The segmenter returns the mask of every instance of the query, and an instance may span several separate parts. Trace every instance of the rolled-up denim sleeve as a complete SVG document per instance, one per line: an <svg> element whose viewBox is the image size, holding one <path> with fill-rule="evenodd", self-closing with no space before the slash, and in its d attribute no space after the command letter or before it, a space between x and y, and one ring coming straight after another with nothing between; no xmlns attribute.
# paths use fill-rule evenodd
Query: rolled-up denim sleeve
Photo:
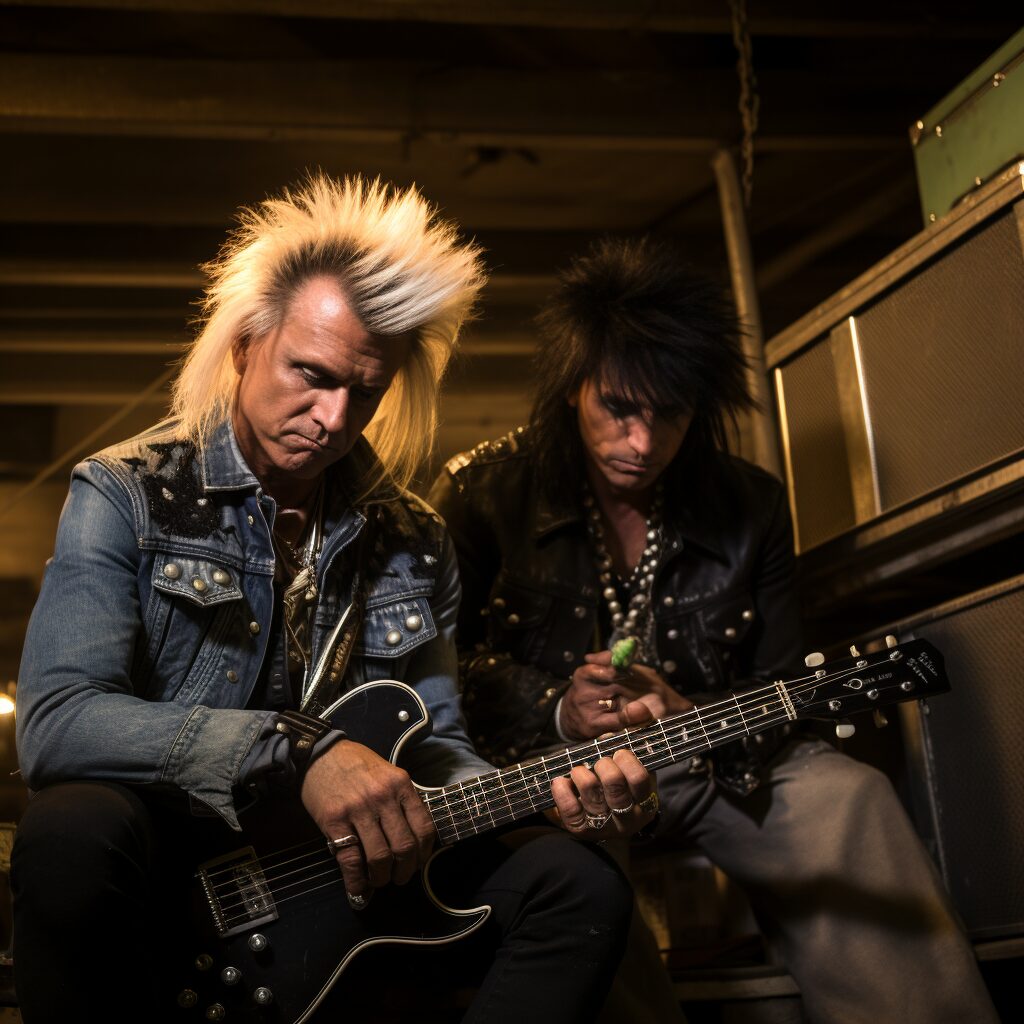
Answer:
<svg viewBox="0 0 1024 1024"><path fill-rule="evenodd" d="M433 724L432 734L409 750L401 761L416 780L425 785L445 785L492 771L492 766L477 754L467 734L458 685L458 658L455 645L456 622L461 591L455 554L450 538L446 537L443 556L431 605L438 635L416 651L405 672L404 681L415 689L430 712Z"/></svg>
<svg viewBox="0 0 1024 1024"><path fill-rule="evenodd" d="M26 782L31 789L76 779L109 779L129 784L174 786L210 807L237 828L232 791L242 762L265 724L269 712L211 708L145 700L137 694L131 676L136 647L143 637L139 585L140 552L130 493L108 468L91 460L76 467L60 521L55 546L27 632L19 678L17 734L20 765Z"/></svg>

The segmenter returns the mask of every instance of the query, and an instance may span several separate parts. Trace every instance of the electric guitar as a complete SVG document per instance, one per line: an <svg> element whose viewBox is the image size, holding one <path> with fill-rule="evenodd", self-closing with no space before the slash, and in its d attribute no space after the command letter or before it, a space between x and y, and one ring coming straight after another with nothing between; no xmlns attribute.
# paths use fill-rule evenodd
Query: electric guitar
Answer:
<svg viewBox="0 0 1024 1024"><path fill-rule="evenodd" d="M430 865L406 886L377 889L364 911L350 910L338 865L323 836L296 799L253 808L241 838L225 826L223 844L198 868L189 896L182 961L171 967L166 1007L181 1021L223 1020L263 1024L304 1024L333 989L344 984L343 972L360 950L379 943L435 944L451 942L475 931L489 916L489 906L453 910L437 899L430 885ZM848 734L847 715L889 704L928 697L949 690L940 653L923 639L900 644L887 636L888 648L869 656L853 655L823 667L821 655L808 656L809 675L730 694L728 699L443 788L417 787L437 829L438 855L459 840L493 830L552 806L551 781L577 766L628 748L651 771L777 725L804 719L838 719L840 735ZM405 744L429 728L429 714L417 694L402 682L370 682L346 693L323 716L382 756L394 762Z"/></svg>

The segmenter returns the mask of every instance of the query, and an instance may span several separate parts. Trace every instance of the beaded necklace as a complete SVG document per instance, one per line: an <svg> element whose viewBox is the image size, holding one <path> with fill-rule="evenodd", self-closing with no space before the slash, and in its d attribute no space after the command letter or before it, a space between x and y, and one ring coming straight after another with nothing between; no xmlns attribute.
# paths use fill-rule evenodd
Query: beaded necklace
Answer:
<svg viewBox="0 0 1024 1024"><path fill-rule="evenodd" d="M618 580L626 602L625 610L613 575L612 560L605 542L601 513L589 488L585 488L583 503L587 513L587 528L598 572L603 597L606 601L612 629L608 641L609 648L625 637L635 637L638 644L638 651L634 661L653 666L656 662L654 635L654 620L651 611L651 600L654 578L662 540L662 488L659 483L645 527L645 546L639 560L625 579Z"/></svg>

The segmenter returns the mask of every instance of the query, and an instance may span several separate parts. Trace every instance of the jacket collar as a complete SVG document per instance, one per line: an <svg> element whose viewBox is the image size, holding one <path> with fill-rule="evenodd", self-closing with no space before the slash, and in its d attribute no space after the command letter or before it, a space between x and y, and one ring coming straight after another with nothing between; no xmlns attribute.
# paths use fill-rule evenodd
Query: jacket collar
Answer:
<svg viewBox="0 0 1024 1024"><path fill-rule="evenodd" d="M238 445L229 416L214 428L202 449L201 456L201 470L204 489L210 491L231 490L258 488L259 482L245 461Z"/></svg>
<svg viewBox="0 0 1024 1024"><path fill-rule="evenodd" d="M230 418L226 418L212 431L202 451L201 466L203 484L205 490L259 489L259 482L242 455ZM332 486L346 506L353 506L355 495L363 491L362 483L368 476L379 472L379 461L370 444L364 437L360 437L349 454L326 470L332 481ZM372 501L388 501L398 498L398 492L391 482L385 478L384 484L379 484L372 497Z"/></svg>

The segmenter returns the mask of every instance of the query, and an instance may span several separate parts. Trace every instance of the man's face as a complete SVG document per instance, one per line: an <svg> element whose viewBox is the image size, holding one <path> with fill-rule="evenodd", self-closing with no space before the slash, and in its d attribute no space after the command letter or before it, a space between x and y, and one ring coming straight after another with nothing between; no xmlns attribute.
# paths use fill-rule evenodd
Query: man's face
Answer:
<svg viewBox="0 0 1024 1024"><path fill-rule="evenodd" d="M354 315L343 292L328 278L316 278L302 285L293 298L281 327L265 336L237 344L233 352L236 369L241 377L233 419L237 438L251 469L265 486L299 480L315 480L327 467L348 453L367 426L409 352L408 337L381 338L370 334Z"/></svg>
<svg viewBox="0 0 1024 1024"><path fill-rule="evenodd" d="M579 429L591 472L596 472L615 492L636 492L645 490L654 484L678 452L693 418L692 413L684 413L669 417L656 416L651 410L639 407L628 399L613 392L599 378L588 378L569 401L577 410Z"/></svg>

